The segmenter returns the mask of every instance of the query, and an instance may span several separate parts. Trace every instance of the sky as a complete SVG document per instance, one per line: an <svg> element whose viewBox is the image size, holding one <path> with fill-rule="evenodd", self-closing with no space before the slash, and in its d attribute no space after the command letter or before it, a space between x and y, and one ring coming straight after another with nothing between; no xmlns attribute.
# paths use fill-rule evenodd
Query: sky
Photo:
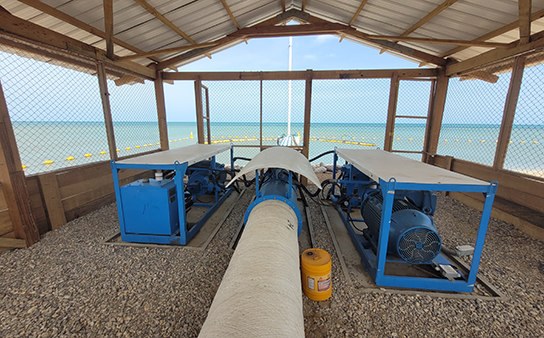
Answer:
<svg viewBox="0 0 544 338"><path fill-rule="evenodd" d="M339 37L331 35L293 37L293 70L325 70L418 68L417 64L386 53L379 54L379 51L345 39L340 44ZM212 55L212 60L206 57L179 68L178 71L283 71L288 70L288 53L289 37L281 38L265 38L253 39ZM252 83L227 83L208 82L204 84L210 88L211 108L216 117L215 121L226 119L228 114L219 110L237 109L243 111L257 109L257 114L248 113L247 119L253 120L258 118L259 81ZM167 117L169 122L186 121L194 121L194 83L190 81L176 81L174 85L164 84L167 110ZM264 109L278 107L287 110L287 81L265 81ZM302 118L300 111L304 109L304 81L293 81L293 112L294 122ZM389 80L382 80L378 87L366 92L389 90ZM269 122L284 121L286 117L271 113ZM355 88L348 88L344 87L343 95L349 95L356 92ZM228 100L224 99L219 105L218 99L212 100L220 94L223 98L232 97ZM312 107L319 118L319 104ZM322 84L323 94L327 91L326 84ZM319 84L314 87L314 91L320 89ZM313 95L321 98L327 95L318 95ZM250 101L245 106L243 101ZM334 91L330 89L328 94Z"/></svg>

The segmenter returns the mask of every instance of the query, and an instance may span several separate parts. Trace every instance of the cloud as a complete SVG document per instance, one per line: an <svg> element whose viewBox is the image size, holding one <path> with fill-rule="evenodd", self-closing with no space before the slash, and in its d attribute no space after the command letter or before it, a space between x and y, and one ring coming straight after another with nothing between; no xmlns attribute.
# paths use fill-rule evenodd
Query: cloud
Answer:
<svg viewBox="0 0 544 338"><path fill-rule="evenodd" d="M304 59L314 60L317 59L317 56L312 54L306 54L305 56L304 54Z"/></svg>
<svg viewBox="0 0 544 338"><path fill-rule="evenodd" d="M334 40L338 39L336 36L332 35L318 35L315 40L315 42L319 44Z"/></svg>

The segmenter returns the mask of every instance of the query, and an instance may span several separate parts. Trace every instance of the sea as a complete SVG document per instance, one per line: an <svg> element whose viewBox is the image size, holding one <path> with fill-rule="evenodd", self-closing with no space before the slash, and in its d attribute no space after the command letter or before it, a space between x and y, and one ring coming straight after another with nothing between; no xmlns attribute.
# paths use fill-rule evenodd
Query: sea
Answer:
<svg viewBox="0 0 544 338"><path fill-rule="evenodd" d="M14 121L13 126L22 162L28 175L109 159L107 136L103 122L22 122ZM437 153L492 166L500 125L466 124L443 124ZM383 149L385 134L385 124L377 123L312 123L310 133L310 159L335 148ZM544 177L544 125L514 125L505 164L507 169ZM114 134L119 157L146 152L158 148L159 136L157 122L114 122ZM259 150L242 146L259 144L260 130L260 123L217 122L210 125L212 141L219 141L235 145L234 156L252 158ZM421 151L424 144L425 124L396 124L393 139L393 149L403 151ZM195 122L168 122L168 133L171 150L197 143L197 130ZM287 125L283 123L263 123L262 134L264 145L276 145L276 139L287 132ZM303 136L303 123L291 123L291 134ZM333 162L333 155L327 155L314 162L329 164ZM420 160L421 154L402 153L401 155ZM218 161L229 163L228 153L217 157ZM241 160L235 164L244 165L245 161Z"/></svg>

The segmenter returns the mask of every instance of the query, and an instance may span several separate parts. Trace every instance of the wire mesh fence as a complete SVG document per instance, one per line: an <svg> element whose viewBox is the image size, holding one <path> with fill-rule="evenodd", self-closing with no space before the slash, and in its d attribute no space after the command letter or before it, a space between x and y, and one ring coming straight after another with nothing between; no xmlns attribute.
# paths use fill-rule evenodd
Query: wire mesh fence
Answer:
<svg viewBox="0 0 544 338"><path fill-rule="evenodd" d="M406 151L406 153L401 153L401 155L420 161L422 157L421 152L423 150L425 134L427 123L427 118L429 107L430 95L432 80L399 80L399 93L397 101L397 105L392 148L395 151Z"/></svg>
<svg viewBox="0 0 544 338"><path fill-rule="evenodd" d="M510 138L504 168L515 171L539 177L544 178L544 79L544 64L540 63L535 64L531 63L525 68L520 92L516 109L513 127Z"/></svg>
<svg viewBox="0 0 544 338"><path fill-rule="evenodd" d="M498 137L503 114L505 101L508 91L511 73L500 74L496 83L492 83L477 79L473 80L463 81L457 78L450 79L447 94L442 126L438 146L437 153L486 165L493 165Z"/></svg>
<svg viewBox="0 0 544 338"><path fill-rule="evenodd" d="M388 107L390 83L390 79L344 79L342 80L314 80L312 86L312 105L310 147L310 158L327 151L332 150L336 147L349 148L379 148L383 149ZM321 158L319 162L330 165L333 161L333 155L328 155Z"/></svg>
<svg viewBox="0 0 544 338"><path fill-rule="evenodd" d="M154 90L154 83L149 81L128 85L117 86L114 81L108 80L108 89L111 108L114 132L118 156L121 157L159 149L160 145L158 122Z"/></svg>
<svg viewBox="0 0 544 338"><path fill-rule="evenodd" d="M43 172L55 169L109 159L108 148L103 112L99 94L98 81L95 75L89 74L89 70L72 65L63 67L32 59L32 55L17 50L17 55L0 51L0 77L10 114L21 159L27 175Z"/></svg>

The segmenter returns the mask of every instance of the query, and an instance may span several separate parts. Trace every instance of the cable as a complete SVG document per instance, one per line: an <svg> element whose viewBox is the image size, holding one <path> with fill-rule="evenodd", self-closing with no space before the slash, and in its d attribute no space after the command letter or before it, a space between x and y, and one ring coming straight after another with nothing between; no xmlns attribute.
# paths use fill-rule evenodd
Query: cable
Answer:
<svg viewBox="0 0 544 338"><path fill-rule="evenodd" d="M309 162L312 162L326 155L334 153L334 150L330 150L332 151L328 151L321 154L309 160Z"/></svg>

